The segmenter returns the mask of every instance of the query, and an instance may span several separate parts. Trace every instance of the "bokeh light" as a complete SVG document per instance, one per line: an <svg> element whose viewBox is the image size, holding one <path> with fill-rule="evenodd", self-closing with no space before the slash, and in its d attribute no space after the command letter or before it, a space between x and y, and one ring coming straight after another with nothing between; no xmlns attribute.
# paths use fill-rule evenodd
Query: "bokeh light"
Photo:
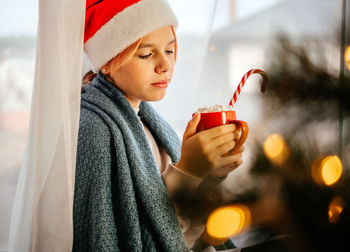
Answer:
<svg viewBox="0 0 350 252"><path fill-rule="evenodd" d="M240 232L245 229L250 225L251 217L250 211L248 207L244 205L240 204L241 205L231 205L218 208L213 211L208 218L206 226L206 233L210 239L206 241L213 245L220 244L220 241L224 241Z"/></svg>
<svg viewBox="0 0 350 252"><path fill-rule="evenodd" d="M321 168L322 174L322 178L325 184L329 186L329 185L333 185L335 183L339 180L342 174L342 165L341 161L338 156L327 156L323 161L321 165L322 169Z"/></svg>
<svg viewBox="0 0 350 252"><path fill-rule="evenodd" d="M312 166L312 176L315 182L317 183L321 183L327 186L330 186L336 183L341 177L343 169L341 161L337 155L332 155L324 158L320 158L314 161L313 165Z"/></svg>
<svg viewBox="0 0 350 252"><path fill-rule="evenodd" d="M344 54L345 64L348 70L350 71L350 46L348 46L347 49L346 49Z"/></svg>
<svg viewBox="0 0 350 252"><path fill-rule="evenodd" d="M263 149L265 154L273 163L281 165L285 162L289 155L289 149L284 139L281 135L277 134L273 134L269 136L268 136L265 141L263 147Z"/></svg>
<svg viewBox="0 0 350 252"><path fill-rule="evenodd" d="M342 197L338 196L337 196L333 198L329 205L328 210L329 222L334 224L338 222L339 221L339 217L342 212L344 208L344 200Z"/></svg>

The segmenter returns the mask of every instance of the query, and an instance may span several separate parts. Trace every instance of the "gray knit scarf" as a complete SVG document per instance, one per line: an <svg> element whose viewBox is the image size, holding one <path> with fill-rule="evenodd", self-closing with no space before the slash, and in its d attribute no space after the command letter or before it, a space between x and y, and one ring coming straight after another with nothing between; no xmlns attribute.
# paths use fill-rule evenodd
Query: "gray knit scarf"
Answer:
<svg viewBox="0 0 350 252"><path fill-rule="evenodd" d="M76 168L74 203L74 242L73 251L170 251L188 251L174 208L163 183L156 163L139 118L122 93L117 87L106 80L102 75L98 74L92 83L83 87L82 96ZM147 102L141 102L139 116L151 131L158 144L165 147L173 162L177 162L180 154L180 142L175 132L154 110Z"/></svg>

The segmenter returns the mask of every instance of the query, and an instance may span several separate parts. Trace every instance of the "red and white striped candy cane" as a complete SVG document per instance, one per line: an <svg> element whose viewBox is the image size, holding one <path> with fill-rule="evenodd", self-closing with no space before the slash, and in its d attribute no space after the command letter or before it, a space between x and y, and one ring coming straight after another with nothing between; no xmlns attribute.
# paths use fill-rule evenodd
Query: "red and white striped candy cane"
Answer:
<svg viewBox="0 0 350 252"><path fill-rule="evenodd" d="M250 76L251 75L256 73L260 74L263 78L261 89L262 92L265 92L268 80L268 78L266 74L263 70L257 69L251 69L243 76L236 90L233 95L233 97L230 101L229 105L233 106L236 102L239 95L246 81Z"/></svg>

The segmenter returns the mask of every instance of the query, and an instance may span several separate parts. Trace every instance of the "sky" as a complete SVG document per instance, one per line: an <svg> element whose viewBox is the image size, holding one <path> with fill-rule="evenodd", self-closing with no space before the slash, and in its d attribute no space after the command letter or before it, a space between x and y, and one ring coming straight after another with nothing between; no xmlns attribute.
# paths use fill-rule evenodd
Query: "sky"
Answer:
<svg viewBox="0 0 350 252"><path fill-rule="evenodd" d="M180 31L189 32L206 32L211 25L211 19L216 1L217 2L213 27L219 27L223 25L227 22L228 18L227 6L231 0L168 0L175 11L180 22ZM8 1L4 0L0 0L0 37L25 35L36 36L38 16L38 0L14 0ZM236 15L238 19L247 17L272 5L283 0L236 0L237 11Z"/></svg>

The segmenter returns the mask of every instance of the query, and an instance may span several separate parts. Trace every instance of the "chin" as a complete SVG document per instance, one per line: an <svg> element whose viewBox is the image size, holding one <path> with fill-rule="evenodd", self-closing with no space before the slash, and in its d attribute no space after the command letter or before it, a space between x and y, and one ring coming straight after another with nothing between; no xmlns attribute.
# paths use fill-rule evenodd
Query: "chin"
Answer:
<svg viewBox="0 0 350 252"><path fill-rule="evenodd" d="M161 100L165 97L166 93L164 91L164 93L157 95L154 96L149 99L149 101L160 101Z"/></svg>

